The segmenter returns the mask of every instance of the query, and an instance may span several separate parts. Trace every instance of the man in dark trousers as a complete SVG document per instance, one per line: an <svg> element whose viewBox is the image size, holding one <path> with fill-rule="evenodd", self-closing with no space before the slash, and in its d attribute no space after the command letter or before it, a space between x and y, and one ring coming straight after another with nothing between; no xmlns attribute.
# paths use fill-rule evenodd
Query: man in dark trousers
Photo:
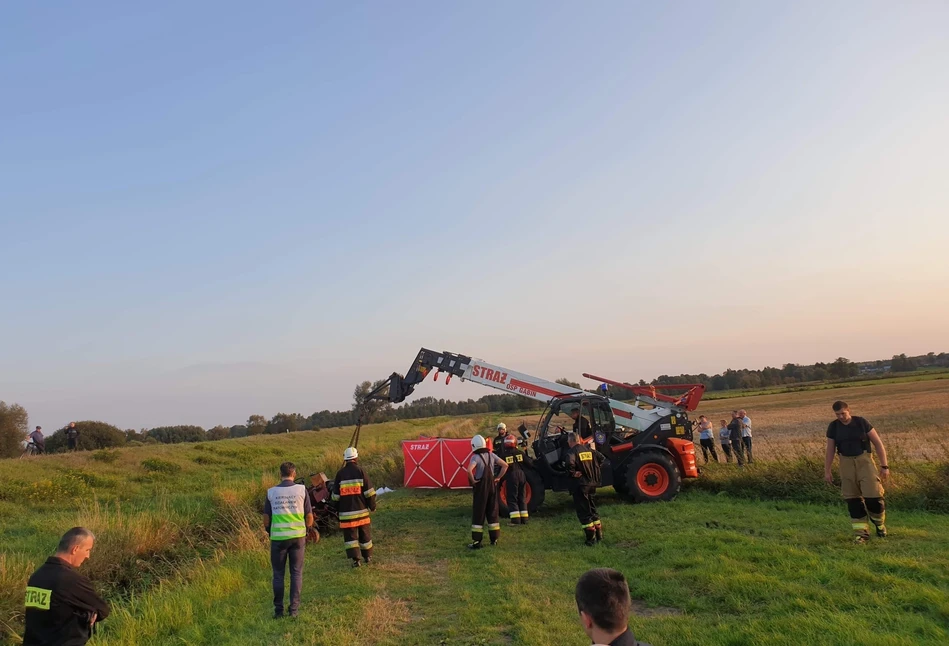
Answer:
<svg viewBox="0 0 949 646"><path fill-rule="evenodd" d="M340 527L343 531L344 544L347 557L351 559L353 569L361 566L360 554L365 564L371 563L373 547L371 536L371 525L370 512L376 510L376 493L367 474L358 463L358 450L354 447L347 447L344 452L344 465L335 476L332 499L338 502Z"/></svg>
<svg viewBox="0 0 949 646"><path fill-rule="evenodd" d="M744 458L743 453L744 447L742 439L742 427L740 418L737 410L732 411L732 419L727 426L729 433L730 442L732 450L736 457L737 462L740 467L744 465Z"/></svg>
<svg viewBox="0 0 949 646"><path fill-rule="evenodd" d="M77 427L76 422L72 421L67 427L65 433L67 440L68 449L75 452L78 448L78 440L80 433L79 429Z"/></svg>
<svg viewBox="0 0 949 646"><path fill-rule="evenodd" d="M494 453L499 453L503 446L505 438L510 437L506 427L506 424L502 422L498 424L496 428L497 434L493 439L492 444L492 449Z"/></svg>
<svg viewBox="0 0 949 646"><path fill-rule="evenodd" d="M571 490L573 497L577 516L586 536L586 545L592 546L602 539L602 524L599 518L597 509L596 490L600 482L600 466L605 457L594 447L578 443L577 433L567 432L568 453L565 461L568 472L574 480Z"/></svg>
<svg viewBox="0 0 949 646"><path fill-rule="evenodd" d="M861 545L870 539L868 518L875 525L877 537L886 538L884 494L883 483L890 475L885 448L878 433L866 419L851 415L848 404L838 400L832 407L836 418L828 427L826 435L827 439L825 458L825 480L833 485L832 466L835 453L838 453L842 496L847 503L855 536L854 542ZM881 463L878 471L871 452L871 447L875 448Z"/></svg>
<svg viewBox="0 0 949 646"><path fill-rule="evenodd" d="M600 568L587 571L581 576L576 585L575 598L581 623L585 632L596 646L650 646L638 640L628 627L631 600L628 585L623 574L615 570L606 568Z"/></svg>
<svg viewBox="0 0 949 646"><path fill-rule="evenodd" d="M284 590L285 574L289 560L290 582L289 616L297 617L301 598L305 547L307 531L313 526L312 507L304 485L295 484L296 470L294 463L286 462L280 465L281 483L268 489L264 512L265 525L270 537L270 552L273 575L272 580L275 620L284 616Z"/></svg>
<svg viewBox="0 0 949 646"><path fill-rule="evenodd" d="M508 464L494 453L488 450L485 439L480 435L475 435L471 442L473 454L467 468L468 480L473 489L472 518L471 534L472 542L468 545L468 549L479 549L483 547L483 539L484 525L487 524L491 545L497 545L500 533L498 495L498 483L508 470Z"/></svg>
<svg viewBox="0 0 949 646"><path fill-rule="evenodd" d="M23 646L82 646L91 638L95 624L109 617L110 607L96 592L90 580L77 571L90 554L95 540L91 531L81 527L75 527L64 533L54 554L28 579L25 601L25 627Z"/></svg>
<svg viewBox="0 0 949 646"><path fill-rule="evenodd" d="M517 447L517 441L515 436L508 434L504 439L502 446L495 450L499 457L504 460L508 467L503 483L505 490L511 525L527 524L529 516L526 500L526 487L527 481L524 469L533 466L533 460Z"/></svg>

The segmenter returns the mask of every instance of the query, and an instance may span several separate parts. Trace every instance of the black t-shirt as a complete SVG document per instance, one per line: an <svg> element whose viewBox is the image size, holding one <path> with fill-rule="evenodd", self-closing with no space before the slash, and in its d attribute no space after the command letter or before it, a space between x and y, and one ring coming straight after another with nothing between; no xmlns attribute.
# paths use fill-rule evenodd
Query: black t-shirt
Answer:
<svg viewBox="0 0 949 646"><path fill-rule="evenodd" d="M827 430L826 437L835 441L837 451L841 456L854 457L871 451L871 445L867 435L873 427L866 419L858 416L852 416L849 424L844 424L836 419L830 423Z"/></svg>

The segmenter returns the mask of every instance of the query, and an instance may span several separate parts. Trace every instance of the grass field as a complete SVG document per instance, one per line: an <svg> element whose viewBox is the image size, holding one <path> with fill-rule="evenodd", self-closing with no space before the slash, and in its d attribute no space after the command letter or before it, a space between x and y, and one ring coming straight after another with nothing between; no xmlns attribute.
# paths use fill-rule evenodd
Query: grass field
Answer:
<svg viewBox="0 0 949 646"><path fill-rule="evenodd" d="M631 506L604 489L600 494L606 544L585 548L568 497L554 494L527 527L503 527L501 546L467 553L470 492L400 490L382 497L372 523L378 563L356 571L349 569L338 533L308 547L302 614L298 620L271 620L267 547L254 508L284 459L294 460L302 471L335 472L352 429L239 439L193 445L155 446L0 462L0 625L10 643L18 643L25 581L32 569L50 553L61 531L75 524L89 525L100 538L92 559L83 568L112 600L115 611L93 643L112 645L179 644L585 644L571 596L576 578L589 567L614 566L627 574L636 603L632 625L640 638L655 644L940 644L949 642L949 515L924 511L945 504L949 494L925 478L949 469L945 437L949 427L949 381L932 381L753 397L704 404L700 410L715 419L738 403L754 418L756 465L740 471L732 465L714 465L673 503ZM888 490L890 539L852 547L846 511L833 489L822 485L819 462L831 399L844 398L880 430L893 457L894 481ZM401 485L402 465L398 441L421 433L462 436L494 427L496 416L403 422L367 427L360 445L363 462L378 484Z"/></svg>

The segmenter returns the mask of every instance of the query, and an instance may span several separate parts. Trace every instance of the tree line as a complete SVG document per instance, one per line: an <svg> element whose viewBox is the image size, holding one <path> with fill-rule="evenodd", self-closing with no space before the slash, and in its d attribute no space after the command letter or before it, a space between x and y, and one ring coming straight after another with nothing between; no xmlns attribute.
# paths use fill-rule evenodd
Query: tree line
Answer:
<svg viewBox="0 0 949 646"><path fill-rule="evenodd" d="M396 407L384 401L365 402L365 395L385 382L381 380L375 382L365 381L354 387L352 408L339 411L322 410L307 416L297 413L278 413L269 419L259 414L250 415L245 423L231 426L218 425L208 429L193 425L164 426L141 430L123 429L101 421L77 421L80 433L78 444L80 451L115 447L209 441L265 434L279 434L355 425L361 416L363 423L370 423L447 416L539 411L545 404L519 395L509 394L488 394L479 398L455 401L431 397L422 397ZM698 374L661 375L650 383L658 385L703 384L711 391L764 388L852 378L889 372L911 372L921 368L949 367L949 353L930 353L918 356L894 355L892 359L855 363L841 356L831 363L800 364L786 363L781 368L767 367L759 370L729 369L716 375ZM0 402L0 457L15 457L21 453L20 444L29 432L27 411L22 406ZM47 452L66 451L65 426L46 436ZM620 387L608 386L608 397L623 400L633 399L633 393ZM562 377L557 382L581 390L581 384ZM637 385L648 386L648 382L640 380Z"/></svg>

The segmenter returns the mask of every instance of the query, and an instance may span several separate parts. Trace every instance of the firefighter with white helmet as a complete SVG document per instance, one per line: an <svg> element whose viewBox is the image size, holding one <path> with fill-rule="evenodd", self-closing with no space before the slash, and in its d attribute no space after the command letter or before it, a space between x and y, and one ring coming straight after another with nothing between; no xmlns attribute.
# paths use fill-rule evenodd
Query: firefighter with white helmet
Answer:
<svg viewBox="0 0 949 646"><path fill-rule="evenodd" d="M506 425L505 423L501 422L496 427L497 435L493 439L493 453L499 453L504 443L505 439L509 436Z"/></svg>
<svg viewBox="0 0 949 646"><path fill-rule="evenodd" d="M495 454L488 450L485 438L480 435L475 435L471 442L473 454L467 468L468 479L473 489L472 522L471 532L472 542L467 546L471 549L480 549L483 545L484 524L487 524L491 545L496 545L500 534L498 494L498 483L507 471L507 464Z"/></svg>
<svg viewBox="0 0 949 646"><path fill-rule="evenodd" d="M342 530L347 557L351 559L353 568L360 567L360 554L365 564L371 563L372 548L370 512L376 510L376 494L366 473L358 463L358 450L354 447L347 447L343 455L345 464L337 473L334 482L332 500L338 502L340 526Z"/></svg>

